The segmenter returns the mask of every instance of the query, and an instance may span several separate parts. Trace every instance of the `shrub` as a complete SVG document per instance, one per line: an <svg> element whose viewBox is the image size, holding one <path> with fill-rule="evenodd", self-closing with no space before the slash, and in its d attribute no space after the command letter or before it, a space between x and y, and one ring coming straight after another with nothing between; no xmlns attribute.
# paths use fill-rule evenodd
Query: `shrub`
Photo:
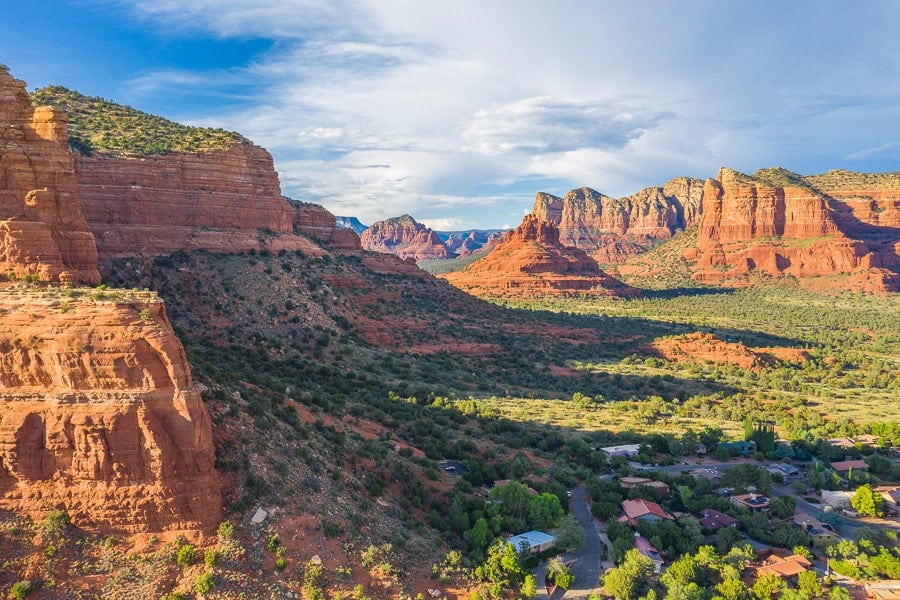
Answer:
<svg viewBox="0 0 900 600"><path fill-rule="evenodd" d="M66 512L61 510L55 510L49 512L42 522L42 528L44 535L60 537L68 528L70 524L70 520Z"/></svg>
<svg viewBox="0 0 900 600"><path fill-rule="evenodd" d="M215 578L213 574L209 572L205 572L196 579L193 586L193 590L198 594L206 594L215 586Z"/></svg>
<svg viewBox="0 0 900 600"><path fill-rule="evenodd" d="M275 551L278 547L280 543L277 532L269 535L266 541L266 549L269 551Z"/></svg>
<svg viewBox="0 0 900 600"><path fill-rule="evenodd" d="M196 552L194 547L188 543L179 548L176 554L176 563L182 567L187 567L194 563L196 559Z"/></svg>
<svg viewBox="0 0 900 600"><path fill-rule="evenodd" d="M27 580L24 580L13 583L10 589L9 595L15 600L22 600L31 594L33 590L33 585L31 581Z"/></svg>
<svg viewBox="0 0 900 600"><path fill-rule="evenodd" d="M209 549L204 554L204 563L209 567L214 567L218 565L220 554L218 550L214 549Z"/></svg>
<svg viewBox="0 0 900 600"><path fill-rule="evenodd" d="M278 571L282 571L287 567L286 549L284 546L280 546L276 551L275 567Z"/></svg>
<svg viewBox="0 0 900 600"><path fill-rule="evenodd" d="M228 520L221 522L217 529L217 536L222 540L231 539L233 536L235 531L234 526Z"/></svg>

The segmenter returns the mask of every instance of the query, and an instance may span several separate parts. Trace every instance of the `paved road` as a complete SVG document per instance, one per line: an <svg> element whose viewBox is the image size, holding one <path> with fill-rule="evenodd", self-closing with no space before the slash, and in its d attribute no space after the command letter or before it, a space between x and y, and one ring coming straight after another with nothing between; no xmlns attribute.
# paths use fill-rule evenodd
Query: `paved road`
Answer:
<svg viewBox="0 0 900 600"><path fill-rule="evenodd" d="M563 598L586 598L592 593L599 590L599 578L603 571L600 559L603 542L590 512L586 497L587 493L584 485L580 485L573 492L570 502L571 512L585 533L585 545L580 551L563 555L563 562L575 561L571 568L575 576L574 583L568 591L556 590L550 600L559 600ZM536 568L533 573L540 589L538 598L548 598L542 584L546 573L546 562Z"/></svg>

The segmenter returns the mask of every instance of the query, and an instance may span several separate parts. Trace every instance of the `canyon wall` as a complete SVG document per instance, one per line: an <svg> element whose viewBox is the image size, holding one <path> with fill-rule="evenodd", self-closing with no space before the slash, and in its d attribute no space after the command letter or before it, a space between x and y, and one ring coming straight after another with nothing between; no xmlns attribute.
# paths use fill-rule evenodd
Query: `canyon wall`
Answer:
<svg viewBox="0 0 900 600"><path fill-rule="evenodd" d="M694 280L711 283L732 281L755 271L776 275L789 274L801 279L841 277L833 281L820 280L814 285L874 291L896 290L900 282L893 268L899 265L900 231L898 227L898 177L887 176L879 183L864 189L854 184L865 178L860 174L848 174L846 185L830 184L831 179L824 176L803 177L780 170L766 170L751 177L723 167L715 179L707 180L704 192L703 213L699 227L696 249L690 251L690 258L696 259Z"/></svg>
<svg viewBox="0 0 900 600"><path fill-rule="evenodd" d="M634 296L637 291L624 285L600 270L595 260L579 249L562 245L559 230L553 223L541 220L532 214L527 215L519 227L507 233L501 242L489 254L469 265L461 271L440 275L454 286L478 296L489 297L525 297L567 295L611 295Z"/></svg>
<svg viewBox="0 0 900 600"><path fill-rule="evenodd" d="M221 519L221 496L214 463L211 422L192 381L183 348L174 334L161 302L152 294L115 291L98 292L104 299L69 295L65 290L12 288L2 294L3 316L0 320L0 492L0 507L40 518L49 511L63 508L76 526L105 531L130 532L208 529Z"/></svg>
<svg viewBox="0 0 900 600"><path fill-rule="evenodd" d="M561 198L545 193L537 194L532 212L538 219L552 223L559 228L561 242L585 251L601 263L620 262L643 251L662 240L667 240L679 231L690 227L696 222L702 209L703 183L699 180L684 177L671 180L663 186L647 188L635 194L618 199L607 196L588 188L580 188L571 191Z"/></svg>
<svg viewBox="0 0 900 600"><path fill-rule="evenodd" d="M68 148L66 115L48 107L33 108L24 83L13 78L4 67L0 67L0 272L5 277L31 276L46 281L96 284L100 282L95 241L81 212L72 155Z"/></svg>
<svg viewBox="0 0 900 600"><path fill-rule="evenodd" d="M371 251L394 254L404 259L422 260L431 259L452 259L454 255L434 231L417 222L408 214L403 216L376 222L360 235L363 248Z"/></svg>

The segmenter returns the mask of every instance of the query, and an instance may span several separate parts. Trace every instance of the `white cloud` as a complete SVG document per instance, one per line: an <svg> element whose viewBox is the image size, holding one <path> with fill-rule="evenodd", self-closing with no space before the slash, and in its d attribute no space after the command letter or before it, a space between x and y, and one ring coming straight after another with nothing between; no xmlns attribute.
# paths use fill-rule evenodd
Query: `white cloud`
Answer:
<svg viewBox="0 0 900 600"><path fill-rule="evenodd" d="M206 32L214 36L275 39L272 49L236 70L191 72L167 70L143 75L136 83L142 93L164 94L167 87L198 85L201 90L243 85L257 91L238 107L197 121L240 131L273 152L286 194L323 203L334 211L372 221L406 212L428 220L456 218L491 227L528 206L538 188L561 195L570 187L588 185L611 195L624 195L679 175L710 176L723 164L748 171L775 163L803 172L840 166L840 162L891 158L900 129L900 46L892 26L900 12L892 3L872 4L849 15L843 6L816 5L814 20L804 3L648 2L635 9L624 3L553 4L534 1L456 2L313 0L141 0L133 4L137 14L167 31ZM855 39L854 45L822 43L830 39Z"/></svg>

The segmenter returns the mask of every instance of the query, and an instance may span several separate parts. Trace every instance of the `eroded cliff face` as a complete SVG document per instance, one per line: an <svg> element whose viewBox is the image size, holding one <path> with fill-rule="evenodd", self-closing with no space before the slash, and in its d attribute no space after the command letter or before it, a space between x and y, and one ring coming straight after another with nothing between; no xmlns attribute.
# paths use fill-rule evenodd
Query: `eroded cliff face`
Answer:
<svg viewBox="0 0 900 600"><path fill-rule="evenodd" d="M85 217L96 238L101 260L138 256L166 255L179 251L205 250L213 252L230 253L254 250L298 250L320 257L325 251L305 237L294 233L295 211L283 197L271 157L267 151L252 144L237 143L226 150L188 154L180 153L148 157L75 156L75 168Z"/></svg>
<svg viewBox="0 0 900 600"><path fill-rule="evenodd" d="M628 287L600 270L595 260L579 249L563 245L560 240L560 233L556 226L531 214L526 216L521 225L516 229L507 233L502 242L486 256L471 264L463 270L441 276L453 285L476 296L489 297L527 297L557 295L636 295L637 291Z"/></svg>
<svg viewBox="0 0 900 600"><path fill-rule="evenodd" d="M97 268L97 252L94 239L81 212L72 156L68 146L65 115L50 107L33 108L24 83L13 78L4 67L0 67L0 273L18 276L35 276L43 281L99 284L100 278Z"/></svg>
<svg viewBox="0 0 900 600"><path fill-rule="evenodd" d="M571 191L561 198L545 193L537 193L532 214L541 220L555 224L559 228L561 243L584 250L600 263L619 262L644 251L661 240L667 240L678 231L688 228L695 222L701 211L703 187L701 180L686 178L676 178L661 187L646 188L633 195L617 199L604 195L589 188L581 188Z"/></svg>
<svg viewBox="0 0 900 600"><path fill-rule="evenodd" d="M362 249L359 235L352 229L338 226L336 217L322 206L306 202L292 201L294 231L323 245L330 250L341 253L359 253Z"/></svg>
<svg viewBox="0 0 900 600"><path fill-rule="evenodd" d="M751 177L723 167L716 178L706 181L703 212L698 232L697 246L691 258L696 257L695 280L712 283L733 281L755 271L776 275L789 274L804 280L812 278L838 278L811 282L812 286L884 291L897 289L900 279L889 269L898 264L897 194L896 183L862 189L857 185L827 187L828 179L820 176L805 178L791 174L782 177L792 185L771 185L763 175Z"/></svg>
<svg viewBox="0 0 900 600"><path fill-rule="evenodd" d="M0 328L0 507L39 518L54 509L64 509L77 526L104 531L133 532L209 529L221 518L221 493L214 465L211 421L193 384L183 349L174 334L161 302L153 294L107 291L98 300L60 289L6 288L1 298Z"/></svg>
<svg viewBox="0 0 900 600"><path fill-rule="evenodd" d="M363 249L373 251L394 254L404 259L422 260L433 259L452 259L454 255L434 231L417 222L409 215L402 216L377 222L368 228L360 237Z"/></svg>

